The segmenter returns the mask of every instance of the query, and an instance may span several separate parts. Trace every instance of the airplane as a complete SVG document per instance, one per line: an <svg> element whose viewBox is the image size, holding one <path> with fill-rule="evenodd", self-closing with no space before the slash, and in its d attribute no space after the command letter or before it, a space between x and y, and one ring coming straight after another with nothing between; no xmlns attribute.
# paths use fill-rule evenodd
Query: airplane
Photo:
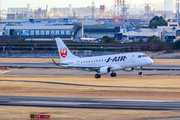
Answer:
<svg viewBox="0 0 180 120"><path fill-rule="evenodd" d="M134 71L135 69L139 69L139 75L143 75L142 71L142 67L144 66L148 66L154 63L153 60L146 55L142 53L132 53L120 54L110 55L91 57L87 57L81 58L74 55L71 52L60 38L55 38L59 53L61 61L60 63L57 63L52 59L55 65L61 66L63 67L70 68L71 70L75 69L83 71L87 71L92 72L94 71L98 74L95 74L95 78L101 78L101 75L111 73L110 76L112 77L116 77L116 75L115 71L119 70L123 70L128 72L130 71Z"/></svg>

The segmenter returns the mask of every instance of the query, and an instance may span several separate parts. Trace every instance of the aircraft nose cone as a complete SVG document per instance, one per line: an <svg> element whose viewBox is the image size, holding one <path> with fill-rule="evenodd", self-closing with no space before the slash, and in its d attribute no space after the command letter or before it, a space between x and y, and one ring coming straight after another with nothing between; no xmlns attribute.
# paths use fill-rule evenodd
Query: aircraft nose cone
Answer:
<svg viewBox="0 0 180 120"><path fill-rule="evenodd" d="M149 64L153 64L154 62L151 58L149 61Z"/></svg>

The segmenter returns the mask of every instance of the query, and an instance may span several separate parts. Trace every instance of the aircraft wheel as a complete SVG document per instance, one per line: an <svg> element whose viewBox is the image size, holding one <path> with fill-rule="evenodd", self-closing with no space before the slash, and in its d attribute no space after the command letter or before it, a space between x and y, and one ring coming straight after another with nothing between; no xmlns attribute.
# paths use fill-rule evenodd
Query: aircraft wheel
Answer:
<svg viewBox="0 0 180 120"><path fill-rule="evenodd" d="M140 72L139 71L139 75L142 75L144 73Z"/></svg>
<svg viewBox="0 0 180 120"><path fill-rule="evenodd" d="M101 74L98 74L98 78L101 78Z"/></svg>
<svg viewBox="0 0 180 120"><path fill-rule="evenodd" d="M116 73L113 73L113 76L116 77Z"/></svg>
<svg viewBox="0 0 180 120"><path fill-rule="evenodd" d="M113 77L113 73L111 73L110 76Z"/></svg>
<svg viewBox="0 0 180 120"><path fill-rule="evenodd" d="M99 74L95 74L95 78L98 79L96 78L101 78L101 75Z"/></svg>
<svg viewBox="0 0 180 120"><path fill-rule="evenodd" d="M99 77L98 74L95 74L95 78L97 79Z"/></svg>
<svg viewBox="0 0 180 120"><path fill-rule="evenodd" d="M109 75L112 77L116 77L116 72L115 74L114 72Z"/></svg>

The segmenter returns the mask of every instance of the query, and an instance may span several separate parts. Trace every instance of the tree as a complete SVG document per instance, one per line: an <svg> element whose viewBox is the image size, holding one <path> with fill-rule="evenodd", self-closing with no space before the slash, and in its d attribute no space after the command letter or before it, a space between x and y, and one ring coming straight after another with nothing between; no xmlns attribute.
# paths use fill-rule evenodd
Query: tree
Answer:
<svg viewBox="0 0 180 120"><path fill-rule="evenodd" d="M108 36L104 36L101 40L101 43L116 43L116 40L113 38Z"/></svg>
<svg viewBox="0 0 180 120"><path fill-rule="evenodd" d="M157 28L157 26L167 26L167 22L165 20L162 16L158 17L159 16L155 16L155 17L151 19L149 24L149 28L153 28L153 27Z"/></svg>
<svg viewBox="0 0 180 120"><path fill-rule="evenodd" d="M160 43L161 41L159 38L154 35L155 36L150 37L147 41L147 43Z"/></svg>
<svg viewBox="0 0 180 120"><path fill-rule="evenodd" d="M139 43L144 43L143 39L141 38L139 41Z"/></svg>
<svg viewBox="0 0 180 120"><path fill-rule="evenodd" d="M167 26L167 22L163 19L160 19L157 24L159 26Z"/></svg>
<svg viewBox="0 0 180 120"><path fill-rule="evenodd" d="M180 49L180 39L178 39L174 44L176 49Z"/></svg>

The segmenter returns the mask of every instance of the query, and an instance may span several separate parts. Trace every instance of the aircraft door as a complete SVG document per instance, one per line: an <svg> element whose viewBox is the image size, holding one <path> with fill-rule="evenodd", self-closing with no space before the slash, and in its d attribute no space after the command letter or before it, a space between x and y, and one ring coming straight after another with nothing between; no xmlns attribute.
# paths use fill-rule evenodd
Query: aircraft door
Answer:
<svg viewBox="0 0 180 120"><path fill-rule="evenodd" d="M135 63L135 55L132 55L131 58L131 62L134 63Z"/></svg>
<svg viewBox="0 0 180 120"><path fill-rule="evenodd" d="M79 59L76 63L78 66L80 63Z"/></svg>

